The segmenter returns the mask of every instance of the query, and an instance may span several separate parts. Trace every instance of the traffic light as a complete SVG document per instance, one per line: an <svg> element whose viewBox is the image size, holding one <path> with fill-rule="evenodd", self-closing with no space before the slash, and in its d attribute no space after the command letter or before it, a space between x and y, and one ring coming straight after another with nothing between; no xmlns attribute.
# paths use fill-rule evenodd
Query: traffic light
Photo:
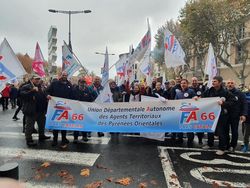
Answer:
<svg viewBox="0 0 250 188"><path fill-rule="evenodd" d="M56 55L57 47L57 37L56 39L57 30L56 26L51 26L48 33L48 57L49 71L50 73L54 73L54 67L56 67L56 64L55 63L57 59L57 53Z"/></svg>

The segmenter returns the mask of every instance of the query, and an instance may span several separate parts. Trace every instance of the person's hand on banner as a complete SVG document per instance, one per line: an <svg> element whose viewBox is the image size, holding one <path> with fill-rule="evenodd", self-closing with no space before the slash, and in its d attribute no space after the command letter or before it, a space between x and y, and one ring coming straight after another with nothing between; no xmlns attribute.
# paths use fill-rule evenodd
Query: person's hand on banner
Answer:
<svg viewBox="0 0 250 188"><path fill-rule="evenodd" d="M193 100L198 101L199 97L197 96L196 96L192 98Z"/></svg>
<svg viewBox="0 0 250 188"><path fill-rule="evenodd" d="M218 101L218 104L221 105L225 102L226 98L225 100L225 97L221 97Z"/></svg>
<svg viewBox="0 0 250 188"><path fill-rule="evenodd" d="M51 100L52 97L49 95L47 97L48 100Z"/></svg>
<svg viewBox="0 0 250 188"><path fill-rule="evenodd" d="M167 101L167 99L166 99L158 94L159 93L155 93L155 94L161 102L162 102L166 103Z"/></svg>
<svg viewBox="0 0 250 188"><path fill-rule="evenodd" d="M163 97L159 97L159 100L164 103L166 103L168 100Z"/></svg>

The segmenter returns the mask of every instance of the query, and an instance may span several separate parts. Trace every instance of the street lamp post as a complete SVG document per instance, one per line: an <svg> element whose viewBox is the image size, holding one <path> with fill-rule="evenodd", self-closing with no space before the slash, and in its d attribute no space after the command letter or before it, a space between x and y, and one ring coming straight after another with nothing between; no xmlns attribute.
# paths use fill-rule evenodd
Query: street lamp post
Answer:
<svg viewBox="0 0 250 188"><path fill-rule="evenodd" d="M59 10L49 9L48 11L52 13L57 13L68 14L69 16L69 43L68 45L71 51L72 51L71 38L71 16L72 14L87 13L91 13L91 10L75 11L71 11Z"/></svg>
<svg viewBox="0 0 250 188"><path fill-rule="evenodd" d="M106 53L95 52L95 54L102 55L106 55ZM107 54L110 55L116 55L112 53L113 54Z"/></svg>

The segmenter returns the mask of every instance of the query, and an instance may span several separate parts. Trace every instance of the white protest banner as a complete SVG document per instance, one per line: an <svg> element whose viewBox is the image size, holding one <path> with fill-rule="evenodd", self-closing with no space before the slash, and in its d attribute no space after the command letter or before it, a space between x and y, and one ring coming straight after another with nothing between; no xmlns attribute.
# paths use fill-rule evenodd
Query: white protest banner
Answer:
<svg viewBox="0 0 250 188"><path fill-rule="evenodd" d="M46 121L46 129L69 130L85 131L108 132L212 132L215 130L221 109L217 102L220 98L206 98L196 101L192 99L180 100L170 100L165 103L158 101L123 103L95 103L83 102L67 99L53 97L49 102Z"/></svg>

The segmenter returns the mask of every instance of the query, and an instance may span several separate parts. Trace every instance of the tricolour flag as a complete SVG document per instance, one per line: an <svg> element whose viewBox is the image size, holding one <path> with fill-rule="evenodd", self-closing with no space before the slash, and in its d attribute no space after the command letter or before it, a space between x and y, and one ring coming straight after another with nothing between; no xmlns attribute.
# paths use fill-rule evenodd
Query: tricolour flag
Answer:
<svg viewBox="0 0 250 188"><path fill-rule="evenodd" d="M104 86L107 82L108 84L109 74L109 61L108 50L106 46L105 58L104 61L104 65L102 69L102 84L100 85Z"/></svg>
<svg viewBox="0 0 250 188"><path fill-rule="evenodd" d="M120 85L124 83L125 78L127 74L126 73L126 66L128 62L128 56L127 54L123 54L119 56L119 60L115 63L116 73L118 77L117 81L118 85Z"/></svg>
<svg viewBox="0 0 250 188"><path fill-rule="evenodd" d="M151 46L151 32L150 27L148 27L148 31L146 33L143 37L138 45L135 50L134 50L132 55L131 58L132 62L134 60L141 61L141 60L149 47Z"/></svg>
<svg viewBox="0 0 250 188"><path fill-rule="evenodd" d="M23 67L21 63L16 56L14 52L6 39L4 39L0 46L0 91L1 91L5 88L5 84L15 78L21 76L25 74L27 74Z"/></svg>
<svg viewBox="0 0 250 188"><path fill-rule="evenodd" d="M149 47L150 49L151 47L151 31L149 26L148 29L148 30L139 43L135 49L135 51L133 48L128 59L128 64L126 69L131 72L127 72L127 77L132 80L129 80L132 82L134 78L134 75L132 75L132 71L131 67L137 62L140 62L143 58L145 54Z"/></svg>
<svg viewBox="0 0 250 188"><path fill-rule="evenodd" d="M208 76L208 82L207 87L211 88L212 84L213 77L217 75L217 72L216 59L214 55L214 52L212 44L210 42L209 46L208 55L206 64L205 69L205 74L209 75Z"/></svg>
<svg viewBox="0 0 250 188"><path fill-rule="evenodd" d="M45 77L44 62L45 62L43 56L39 45L37 41L35 52L34 62L33 60L32 65L33 72L34 72L41 77Z"/></svg>
<svg viewBox="0 0 250 188"><path fill-rule="evenodd" d="M183 65L185 65L185 60L184 62L185 56L185 54L179 42L173 34L168 30L166 30L165 33L164 42L165 60L166 65L168 68L171 67L175 67Z"/></svg>
<svg viewBox="0 0 250 188"><path fill-rule="evenodd" d="M127 60L128 59L126 54L122 55L121 54L119 59L115 64L115 65L117 76L119 76L121 78L125 76L125 71Z"/></svg>
<svg viewBox="0 0 250 188"><path fill-rule="evenodd" d="M68 78L72 77L75 72L80 69L81 66L80 65L69 49L69 48L65 42L64 41L64 45L62 47L62 57L63 63L62 70L67 72L68 76Z"/></svg>

